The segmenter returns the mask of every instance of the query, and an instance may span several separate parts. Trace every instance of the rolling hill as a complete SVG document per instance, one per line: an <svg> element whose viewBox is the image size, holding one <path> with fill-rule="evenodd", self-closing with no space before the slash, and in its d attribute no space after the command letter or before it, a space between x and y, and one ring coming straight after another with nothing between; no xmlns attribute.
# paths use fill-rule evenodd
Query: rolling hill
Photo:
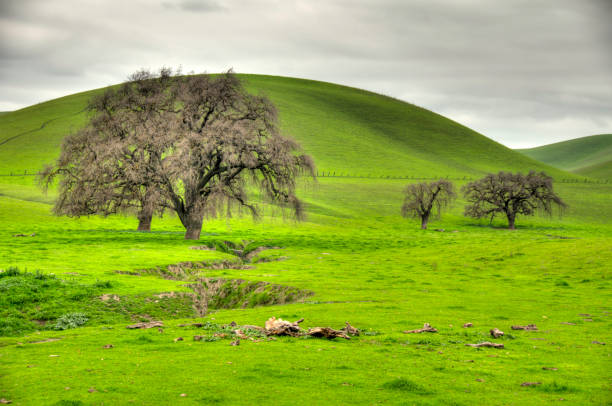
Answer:
<svg viewBox="0 0 612 406"><path fill-rule="evenodd" d="M560 169L570 171L581 175L595 178L612 179L612 134L600 134L561 142L528 149L519 149L518 151L534 159L545 163Z"/></svg>
<svg viewBox="0 0 612 406"><path fill-rule="evenodd" d="M510 149L458 123L423 108L388 97L362 90L323 82L290 78L259 75L240 75L250 91L268 95L278 107L283 130L300 141L305 150L313 156L320 172L358 176L389 177L470 177L501 170L526 171L531 169L544 170L556 177L572 176ZM0 115L0 174L34 172L56 159L63 136L86 124L84 109L88 99L103 89L99 89L64 97Z"/></svg>

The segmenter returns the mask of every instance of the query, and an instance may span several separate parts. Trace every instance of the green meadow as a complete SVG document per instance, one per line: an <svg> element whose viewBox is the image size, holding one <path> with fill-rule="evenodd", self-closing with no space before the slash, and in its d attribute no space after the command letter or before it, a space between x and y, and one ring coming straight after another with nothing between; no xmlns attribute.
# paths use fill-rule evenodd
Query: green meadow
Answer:
<svg viewBox="0 0 612 406"><path fill-rule="evenodd" d="M50 211L56 193L42 194L31 174L56 158L63 136L87 122L83 107L94 91L70 96L0 115L0 175L0 193L0 270L0 351L0 397L16 405L223 404L395 404L420 405L527 404L608 404L612 402L612 280L612 185L594 182L537 161L505 147L449 119L413 105L357 89L319 82L269 76L243 75L250 91L266 93L278 106L283 130L297 139L313 158L322 176L301 183L298 194L306 203L308 218L300 223L269 207L258 222L241 215L206 220L200 241L185 241L179 220L169 213L153 220L152 233L136 233L137 219L129 216L70 218L53 216ZM459 186L488 172L544 170L558 180L554 188L569 206L562 215L518 217L516 230L507 230L502 219L490 221L464 218L462 198L424 231L418 221L400 217L403 187L422 178L449 177ZM239 304L218 300L203 317L194 309L190 285L202 277L268 283L306 293L295 301L279 304L279 292L271 289L237 298ZM283 337L272 341L255 335L236 346L228 323L260 325L273 316L293 321L304 317L303 327L343 327L347 321L362 332L351 340ZM247 240L279 248L263 251L258 257L267 259L244 268L188 267L185 262L212 264L236 259L218 251L190 249L224 240ZM87 319L83 326L62 330L62 315L82 312ZM126 329L130 323L161 320L163 329ZM438 329L437 333L405 334L426 322ZM505 344L503 349L465 346L486 341ZM512 325L537 324L538 331L511 330ZM174 265L183 263L186 273L170 278ZM496 327L506 334L495 340L488 333Z"/></svg>

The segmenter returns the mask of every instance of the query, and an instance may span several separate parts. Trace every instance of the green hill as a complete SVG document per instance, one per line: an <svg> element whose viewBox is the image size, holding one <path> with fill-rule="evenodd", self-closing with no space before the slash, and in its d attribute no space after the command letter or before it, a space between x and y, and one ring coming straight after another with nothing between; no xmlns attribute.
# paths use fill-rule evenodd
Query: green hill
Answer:
<svg viewBox="0 0 612 406"><path fill-rule="evenodd" d="M279 108L281 124L285 132L299 140L307 152L313 156L320 172L359 176L459 177L480 175L487 172L502 170L525 171L531 169L544 170L558 177L570 176L501 145L472 130L438 114L402 101L363 90L316 81L260 75L241 75L250 91L267 94ZM58 154L62 137L86 123L84 108L89 97L102 90L100 89L60 98L12 112L0 115L0 174L31 172L37 171L46 163L52 162Z"/></svg>
<svg viewBox="0 0 612 406"><path fill-rule="evenodd" d="M597 178L612 178L612 134L600 134L542 146L534 148L516 150L534 159L558 168L576 173L585 176Z"/></svg>

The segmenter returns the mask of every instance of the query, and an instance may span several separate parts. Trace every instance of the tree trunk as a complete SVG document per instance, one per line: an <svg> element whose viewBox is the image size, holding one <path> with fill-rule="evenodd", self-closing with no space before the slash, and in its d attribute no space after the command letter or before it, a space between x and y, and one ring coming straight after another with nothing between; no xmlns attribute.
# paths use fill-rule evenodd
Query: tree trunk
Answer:
<svg viewBox="0 0 612 406"><path fill-rule="evenodd" d="M515 228L515 214L513 213L508 213L507 216L509 229L514 230Z"/></svg>
<svg viewBox="0 0 612 406"><path fill-rule="evenodd" d="M147 232L151 231L151 225L153 214L143 209L139 214L138 217L139 222L137 231L143 231Z"/></svg>
<svg viewBox="0 0 612 406"><path fill-rule="evenodd" d="M423 230L427 229L427 226L429 215L425 215L421 216L421 221L422 219L421 225L421 229Z"/></svg>
<svg viewBox="0 0 612 406"><path fill-rule="evenodd" d="M194 218L190 216L185 222L186 231L185 236L185 240L199 240L201 232L203 221L203 217L198 217Z"/></svg>

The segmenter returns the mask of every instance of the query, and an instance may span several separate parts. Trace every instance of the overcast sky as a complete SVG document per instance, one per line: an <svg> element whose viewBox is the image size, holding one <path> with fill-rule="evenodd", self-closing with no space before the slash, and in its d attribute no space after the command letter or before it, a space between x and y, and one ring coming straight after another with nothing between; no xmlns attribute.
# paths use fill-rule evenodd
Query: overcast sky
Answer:
<svg viewBox="0 0 612 406"><path fill-rule="evenodd" d="M217 72L233 67L237 72L271 74L315 79L350 85L390 95L430 109L474 129L495 140L513 148L534 146L594 134L612 132L612 0L415 0L260 0L252 1L190 0L52 0L0 0L0 111L12 110L72 93L122 82L134 69L182 65L184 71Z"/></svg>

